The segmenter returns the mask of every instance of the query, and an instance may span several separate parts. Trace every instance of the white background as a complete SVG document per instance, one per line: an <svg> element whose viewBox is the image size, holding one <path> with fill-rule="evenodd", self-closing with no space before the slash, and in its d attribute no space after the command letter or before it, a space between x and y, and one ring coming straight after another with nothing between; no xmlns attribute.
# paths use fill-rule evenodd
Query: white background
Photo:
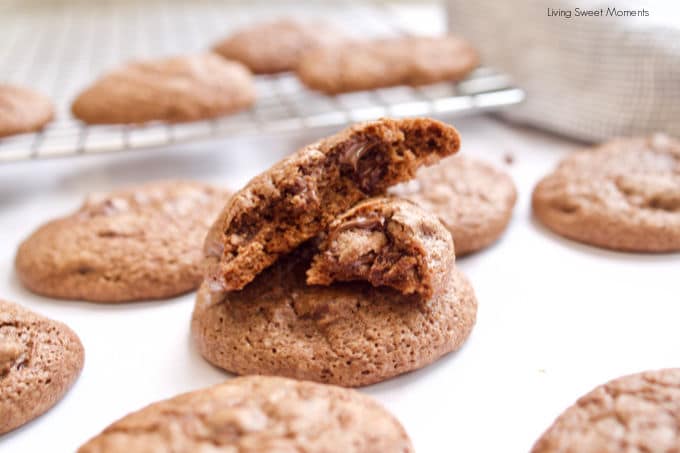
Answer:
<svg viewBox="0 0 680 453"><path fill-rule="evenodd" d="M361 390L377 398L399 418L411 436L419 453L452 452L525 452L556 416L579 396L607 379L651 368L679 366L680 254L638 255L609 252L567 241L545 230L530 217L530 196L533 185L576 145L546 134L509 126L486 116L453 120L463 136L462 154L482 158L509 171L518 185L519 197L512 222L502 240L487 250L459 260L458 265L471 279L479 300L478 322L464 348L423 369ZM191 343L189 333L193 294L166 301L107 305L53 300L33 295L21 287L12 268L17 245L41 223L77 209L87 192L102 191L155 179L192 178L216 183L235 189L285 155L331 131L316 131L307 134L237 139L167 149L58 160L0 165L0 297L26 306L44 315L66 322L78 333L86 349L85 367L74 387L58 405L36 420L0 438L0 453L71 452L114 420L153 401L224 381L229 375L203 361ZM98 62L85 60L92 70L72 70L78 59L64 65L48 51L43 70L35 70L29 58L1 68L2 75L40 87L49 93L51 85L70 84L75 89L99 72ZM402 16L416 29L434 33L442 28L441 18L419 8L404 10ZM162 43L170 51L202 49L210 39L201 35L181 36L178 40ZM112 64L126 55L103 55L101 65ZM11 25L28 27L33 19L28 13ZM118 46L137 55L151 49ZM68 41L71 46L91 44L91 39ZM503 157L509 153L515 157L513 165L505 165ZM69 107L65 100L58 108L63 116ZM53 77L58 68L65 77Z"/></svg>
<svg viewBox="0 0 680 453"><path fill-rule="evenodd" d="M531 220L530 196L533 185L576 145L541 133L509 126L485 116L453 120L463 136L462 154L482 158L510 171L519 189L519 198L510 227L499 243L480 253L459 260L458 265L471 279L479 300L478 323L462 350L415 372L361 390L381 400L401 421L413 439L417 452L524 452L561 411L587 390L613 377L652 368L678 366L680 303L679 255L636 255L605 251L561 239ZM43 222L76 209L86 193L161 178L193 178L238 188L248 179L297 147L330 131L316 131L304 137L285 136L231 140L170 149L0 166L0 296L67 323L78 333L86 349L85 369L74 387L59 404L43 416L0 439L0 452L70 452L116 419L151 402L219 382L231 376L202 360L189 339L189 323L194 294L166 301L107 305L53 300L33 295L21 287L12 267L17 244ZM502 161L508 152L516 159L511 166Z"/></svg>

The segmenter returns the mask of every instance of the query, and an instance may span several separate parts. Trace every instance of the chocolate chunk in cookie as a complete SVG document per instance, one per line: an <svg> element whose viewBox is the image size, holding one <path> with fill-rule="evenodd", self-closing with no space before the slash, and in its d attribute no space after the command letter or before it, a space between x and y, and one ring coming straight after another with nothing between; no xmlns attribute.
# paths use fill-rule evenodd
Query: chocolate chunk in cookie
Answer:
<svg viewBox="0 0 680 453"><path fill-rule="evenodd" d="M409 85L414 86L446 81L457 81L466 77L479 63L478 53L464 40L455 36L432 37L418 37L410 36L395 38L354 42L339 46L330 46L306 52L302 57L297 69L297 73L301 81L310 88L332 94L400 85Z"/></svg>
<svg viewBox="0 0 680 453"><path fill-rule="evenodd" d="M51 101L46 97L41 94L27 88L12 85L0 84L0 137L40 130L49 122L54 118L54 109Z"/></svg>
<svg viewBox="0 0 680 453"><path fill-rule="evenodd" d="M209 277L226 290L240 290L277 259L323 231L334 218L361 200L376 195L384 194L388 187L413 177L418 167L436 162L441 158L457 152L460 144L459 135L453 127L432 119L419 118L401 120L385 119L359 124L304 148L253 179L230 199L218 221L221 225L222 260L209 271Z"/></svg>
<svg viewBox="0 0 680 453"><path fill-rule="evenodd" d="M77 453L185 452L226 453L294 452L357 453L413 453L413 448L407 434L399 422L373 399L355 391L332 386L273 377L251 376L233 379L221 384L181 395L152 404L115 422L80 448Z"/></svg>
<svg viewBox="0 0 680 453"><path fill-rule="evenodd" d="M434 214L430 214L410 202L394 198L371 198L356 205L341 215L330 224L319 245L319 250L307 272L307 284L328 285L336 281L366 281L375 286L389 286L405 294L416 293L427 299L446 288L455 258L451 235Z"/></svg>
<svg viewBox="0 0 680 453"><path fill-rule="evenodd" d="M674 452L678 450L680 441L680 369L665 369L654 371L649 371L616 379L596 388L581 398L561 415L533 446L532 453L620 453Z"/></svg>
<svg viewBox="0 0 680 453"><path fill-rule="evenodd" d="M174 296L196 289L202 280L203 270L202 244L208 229L229 197L229 192L199 182L161 181L130 188L103 195L93 195L73 214L50 222L41 227L20 245L15 264L20 280L31 291L51 297L102 302L119 302L148 299L160 299Z"/></svg>
<svg viewBox="0 0 680 453"><path fill-rule="evenodd" d="M320 21L304 21L289 19L279 19L274 21L253 24L237 31L230 36L216 44L213 50L226 58L240 62L257 74L267 74L293 70L297 67L303 52L331 45L338 45L347 40L346 36L338 29L331 24Z"/></svg>
<svg viewBox="0 0 680 453"><path fill-rule="evenodd" d="M533 192L533 211L537 218L550 229L565 237L596 246L617 250L639 252L665 252L680 251L680 142L661 134L643 138L618 139L591 149L575 152L561 162L555 171L542 179Z"/></svg>
<svg viewBox="0 0 680 453"><path fill-rule="evenodd" d="M46 412L60 400L76 380L83 366L84 354L82 345L76 334L63 324L46 318L15 304L0 300L0 434L13 430Z"/></svg>
<svg viewBox="0 0 680 453"><path fill-rule="evenodd" d="M255 90L252 75L241 63L227 61L215 54L207 53L197 55L172 57L158 60L133 62L106 74L81 93L72 104L73 115L86 123L95 124L118 123L141 123L153 121L184 122L211 118L234 112L251 106L255 99Z"/></svg>
<svg viewBox="0 0 680 453"><path fill-rule="evenodd" d="M438 165L420 169L414 180L392 188L389 193L409 200L426 210L437 215L450 232L453 238L457 257L477 251L488 246L498 239L505 230L510 220L517 197L517 193L514 183L509 175L484 162L464 156L456 156L441 161Z"/></svg>

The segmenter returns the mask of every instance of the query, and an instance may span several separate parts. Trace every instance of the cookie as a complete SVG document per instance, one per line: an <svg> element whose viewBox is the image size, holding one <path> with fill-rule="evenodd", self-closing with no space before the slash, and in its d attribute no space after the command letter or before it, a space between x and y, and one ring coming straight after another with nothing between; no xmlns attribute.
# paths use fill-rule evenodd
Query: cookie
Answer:
<svg viewBox="0 0 680 453"><path fill-rule="evenodd" d="M384 119L355 125L333 136L321 140L300 150L253 179L230 199L218 221L221 225L223 250L221 262L211 270L209 277L216 284L227 290L239 290L277 259L323 231L334 218L364 198L383 194L389 186L412 178L419 166L434 163L440 158L457 152L460 145L459 135L453 127L431 119L418 118L397 120Z"/></svg>
<svg viewBox="0 0 680 453"><path fill-rule="evenodd" d="M436 214L452 234L456 252L458 257L480 250L497 240L505 230L510 220L517 196L515 185L509 175L484 162L464 156L457 156L441 161L438 165L421 169L413 181L397 186L390 190L391 194L408 199L422 208Z"/></svg>
<svg viewBox="0 0 680 453"><path fill-rule="evenodd" d="M229 196L228 192L199 182L161 181L121 190L105 195L90 196L75 213L48 223L41 227L20 245L15 262L17 273L22 283L33 292L51 297L102 302L120 302L138 300L168 298L196 289L201 282L203 273L202 246L206 233Z"/></svg>
<svg viewBox="0 0 680 453"><path fill-rule="evenodd" d="M41 94L27 88L11 85L0 84L0 137L36 131L41 129L54 118L54 109L51 101L46 97Z"/></svg>
<svg viewBox="0 0 680 453"><path fill-rule="evenodd" d="M309 51L304 53L297 68L297 76L307 87L330 94L402 85L414 86L446 81L457 81L466 77L479 63L478 53L464 40L455 36L432 37L410 37L404 37L349 43L339 46L331 46Z"/></svg>
<svg viewBox="0 0 680 453"><path fill-rule="evenodd" d="M616 379L596 388L581 398L561 415L533 446L532 453L616 453L677 452L680 444L680 369L664 369L631 375Z"/></svg>
<svg viewBox="0 0 680 453"><path fill-rule="evenodd" d="M84 359L84 352L81 342L75 333L65 325L39 315L15 304L0 300L0 434L8 432L34 419L48 410L60 400L74 383L82 370Z"/></svg>
<svg viewBox="0 0 680 453"><path fill-rule="evenodd" d="M173 57L150 61L131 62L106 74L77 96L72 105L72 114L88 124L129 123L142 123L156 120L172 122L181 122L201 120L228 114L251 106L255 100L255 90L252 75L241 63L227 61L215 54L207 53L198 55Z"/></svg>
<svg viewBox="0 0 680 453"><path fill-rule="evenodd" d="M227 292L219 291L206 281L199 290L192 320L192 335L201 355L215 365L235 374L269 374L353 387L371 384L420 368L459 348L469 336L476 319L477 302L472 288L466 278L453 266L443 290L429 299L423 299L418 294L404 295L388 287L374 287L365 282L334 283L330 286L310 286L306 284L306 273L314 247L300 247L293 253L281 258L241 291ZM209 235L206 243L219 240ZM211 255L207 259L218 260L219 255Z"/></svg>
<svg viewBox="0 0 680 453"><path fill-rule="evenodd" d="M386 197L370 198L359 203L338 217L330 225L319 245L319 250L313 259L311 267L307 271L307 284L328 285L336 281L366 281L375 286L388 286L404 294L417 294L426 299L443 290L448 282L455 256L451 235L436 216L405 200Z"/></svg>
<svg viewBox="0 0 680 453"><path fill-rule="evenodd" d="M198 452L225 453L294 452L357 453L411 453L414 449L402 425L373 399L355 391L332 386L274 377L251 376L229 380L221 384L188 393L150 405L115 422L80 448L77 453L173 452L180 453Z"/></svg>
<svg viewBox="0 0 680 453"><path fill-rule="evenodd" d="M239 61L257 74L268 74L294 70L297 66L303 52L321 47L337 45L343 42L347 39L341 31L328 23L320 22L305 22L288 19L280 19L269 22L257 23L239 30L230 36L216 44L212 50L228 59Z"/></svg>
<svg viewBox="0 0 680 453"><path fill-rule="evenodd" d="M660 134L644 138L631 138L614 140L594 148L575 152L562 161L555 171L541 180L533 191L533 213L548 228L565 237L588 244L615 250L637 252L671 252L680 250L680 142Z"/></svg>

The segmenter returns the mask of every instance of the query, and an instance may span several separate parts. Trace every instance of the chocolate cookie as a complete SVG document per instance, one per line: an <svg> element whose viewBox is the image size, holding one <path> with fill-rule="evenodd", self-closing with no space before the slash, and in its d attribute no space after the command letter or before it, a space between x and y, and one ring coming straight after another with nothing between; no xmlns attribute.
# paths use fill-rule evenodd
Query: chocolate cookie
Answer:
<svg viewBox="0 0 680 453"><path fill-rule="evenodd" d="M444 160L437 165L419 170L414 180L393 188L390 193L410 200L422 208L436 214L452 234L457 257L477 251L489 245L499 238L508 225L517 196L515 185L509 175L481 161L462 156L456 156Z"/></svg>
<svg viewBox="0 0 680 453"><path fill-rule="evenodd" d="M418 118L401 120L385 119L359 124L304 148L285 159L251 181L231 198L219 219L222 233L222 260L210 273L210 278L227 290L239 290L278 258L323 231L334 218L364 198L383 194L389 186L412 178L418 166L430 164L457 151L460 144L459 135L453 127L432 119Z"/></svg>
<svg viewBox="0 0 680 453"><path fill-rule="evenodd" d="M298 76L303 83L313 89L332 94L400 85L409 85L413 86L446 81L457 81L466 77L479 63L478 53L464 40L455 36L432 37L411 37L405 37L349 43L341 46L330 46L306 52L302 57L297 69Z"/></svg>
<svg viewBox="0 0 680 453"><path fill-rule="evenodd" d="M115 422L80 448L77 453L173 452L180 453L198 452L213 453L308 452L341 453L412 453L413 448L407 434L399 422L373 399L355 391L332 386L274 377L251 376L233 379L212 387L188 393L150 405Z"/></svg>
<svg viewBox="0 0 680 453"><path fill-rule="evenodd" d="M13 430L44 413L60 400L76 380L83 366L84 352L82 345L76 334L63 324L46 318L15 304L0 300L0 434Z"/></svg>
<svg viewBox="0 0 680 453"><path fill-rule="evenodd" d="M103 302L118 302L172 297L195 289L199 285L203 275L202 244L208 229L229 197L227 191L197 182L164 181L151 183L114 192L107 195L89 197L78 211L68 216L50 222L40 228L19 246L15 264L20 279L27 288L36 293L52 297Z"/></svg>
<svg viewBox="0 0 680 453"><path fill-rule="evenodd" d="M595 389L581 398L561 415L533 446L532 453L618 453L677 452L680 444L680 369L665 369L626 376L609 382Z"/></svg>
<svg viewBox="0 0 680 453"><path fill-rule="evenodd" d="M427 299L446 288L455 259L453 243L450 234L435 215L424 211L414 204L401 199L380 197L366 200L354 206L332 222L319 245L319 250L307 272L307 283L326 286L336 281L367 281L374 286L389 286L405 294L416 293Z"/></svg>
<svg viewBox="0 0 680 453"><path fill-rule="evenodd" d="M347 39L343 33L331 25L323 22L305 22L288 19L280 19L274 21L254 24L240 30L215 45L213 51L229 59L239 61L258 74L268 74L292 70L296 68L303 52L309 50L332 45L337 45Z"/></svg>
<svg viewBox="0 0 680 453"><path fill-rule="evenodd" d="M555 171L540 181L533 192L533 211L537 218L550 229L565 237L596 246L617 250L639 252L668 252L680 250L680 142L663 135L657 135L646 138L621 139L611 141L592 149L575 152L561 162Z"/></svg>
<svg viewBox="0 0 680 453"><path fill-rule="evenodd" d="M51 101L46 97L41 94L29 89L17 86L0 84L0 137L40 130L49 122L54 118L54 109Z"/></svg>
<svg viewBox="0 0 680 453"><path fill-rule="evenodd" d="M72 114L86 123L95 124L118 123L142 123L157 120L173 122L192 121L216 117L249 107L255 102L254 82L250 73L241 63L227 61L215 54L207 53L193 56L181 56L151 61L132 62L106 74L78 96L72 104Z"/></svg>
<svg viewBox="0 0 680 453"><path fill-rule="evenodd" d="M454 266L442 291L427 300L416 294L408 296L386 287L374 287L364 282L336 283L330 286L310 286L306 284L305 272L309 267L313 247L300 247L290 255L281 258L241 291L222 293L206 281L199 290L192 320L192 334L200 352L210 362L228 371L239 374L270 374L348 386L368 385L422 367L459 348L468 337L476 319L477 302L472 288L467 280ZM206 243L218 240L209 234ZM219 256L208 256L213 261Z"/></svg>

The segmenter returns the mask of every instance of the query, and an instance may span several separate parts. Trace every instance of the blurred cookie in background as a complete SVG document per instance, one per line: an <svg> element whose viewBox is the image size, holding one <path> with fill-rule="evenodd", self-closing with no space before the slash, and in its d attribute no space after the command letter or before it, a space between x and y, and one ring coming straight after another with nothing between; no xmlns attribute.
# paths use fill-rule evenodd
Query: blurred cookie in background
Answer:
<svg viewBox="0 0 680 453"><path fill-rule="evenodd" d="M54 118L54 108L50 99L43 95L37 92L27 88L14 85L0 84L0 137L10 136L11 135L36 131L41 129Z"/></svg>
<svg viewBox="0 0 680 453"><path fill-rule="evenodd" d="M303 52L322 47L336 45L347 40L347 36L337 27L322 20L316 21L303 21L284 18L273 21L253 24L237 31L215 45L213 50L227 59L238 61L245 65L257 74L268 74L294 70L299 62Z"/></svg>
<svg viewBox="0 0 680 453"><path fill-rule="evenodd" d="M78 95L72 105L72 114L88 124L141 123L153 121L181 122L201 120L224 115L250 107L255 101L255 89L251 73L240 63L227 61L215 54L207 53L196 55L171 57L155 60L131 62L106 74Z"/></svg>
<svg viewBox="0 0 680 453"><path fill-rule="evenodd" d="M447 81L457 81L465 78L479 63L479 58L475 49L465 40L456 36L426 37L409 36L405 37L350 42L339 46L330 46L309 51L304 54L297 69L298 78L308 87L328 94L365 90L401 85L415 86Z"/></svg>
<svg viewBox="0 0 680 453"><path fill-rule="evenodd" d="M452 234L456 255L458 257L483 249L498 239L506 229L511 217L517 197L517 193L514 183L508 174L482 161L465 156L458 155L443 160L437 165L420 169L414 180L390 189L391 194L410 200L422 208L436 214Z"/></svg>

